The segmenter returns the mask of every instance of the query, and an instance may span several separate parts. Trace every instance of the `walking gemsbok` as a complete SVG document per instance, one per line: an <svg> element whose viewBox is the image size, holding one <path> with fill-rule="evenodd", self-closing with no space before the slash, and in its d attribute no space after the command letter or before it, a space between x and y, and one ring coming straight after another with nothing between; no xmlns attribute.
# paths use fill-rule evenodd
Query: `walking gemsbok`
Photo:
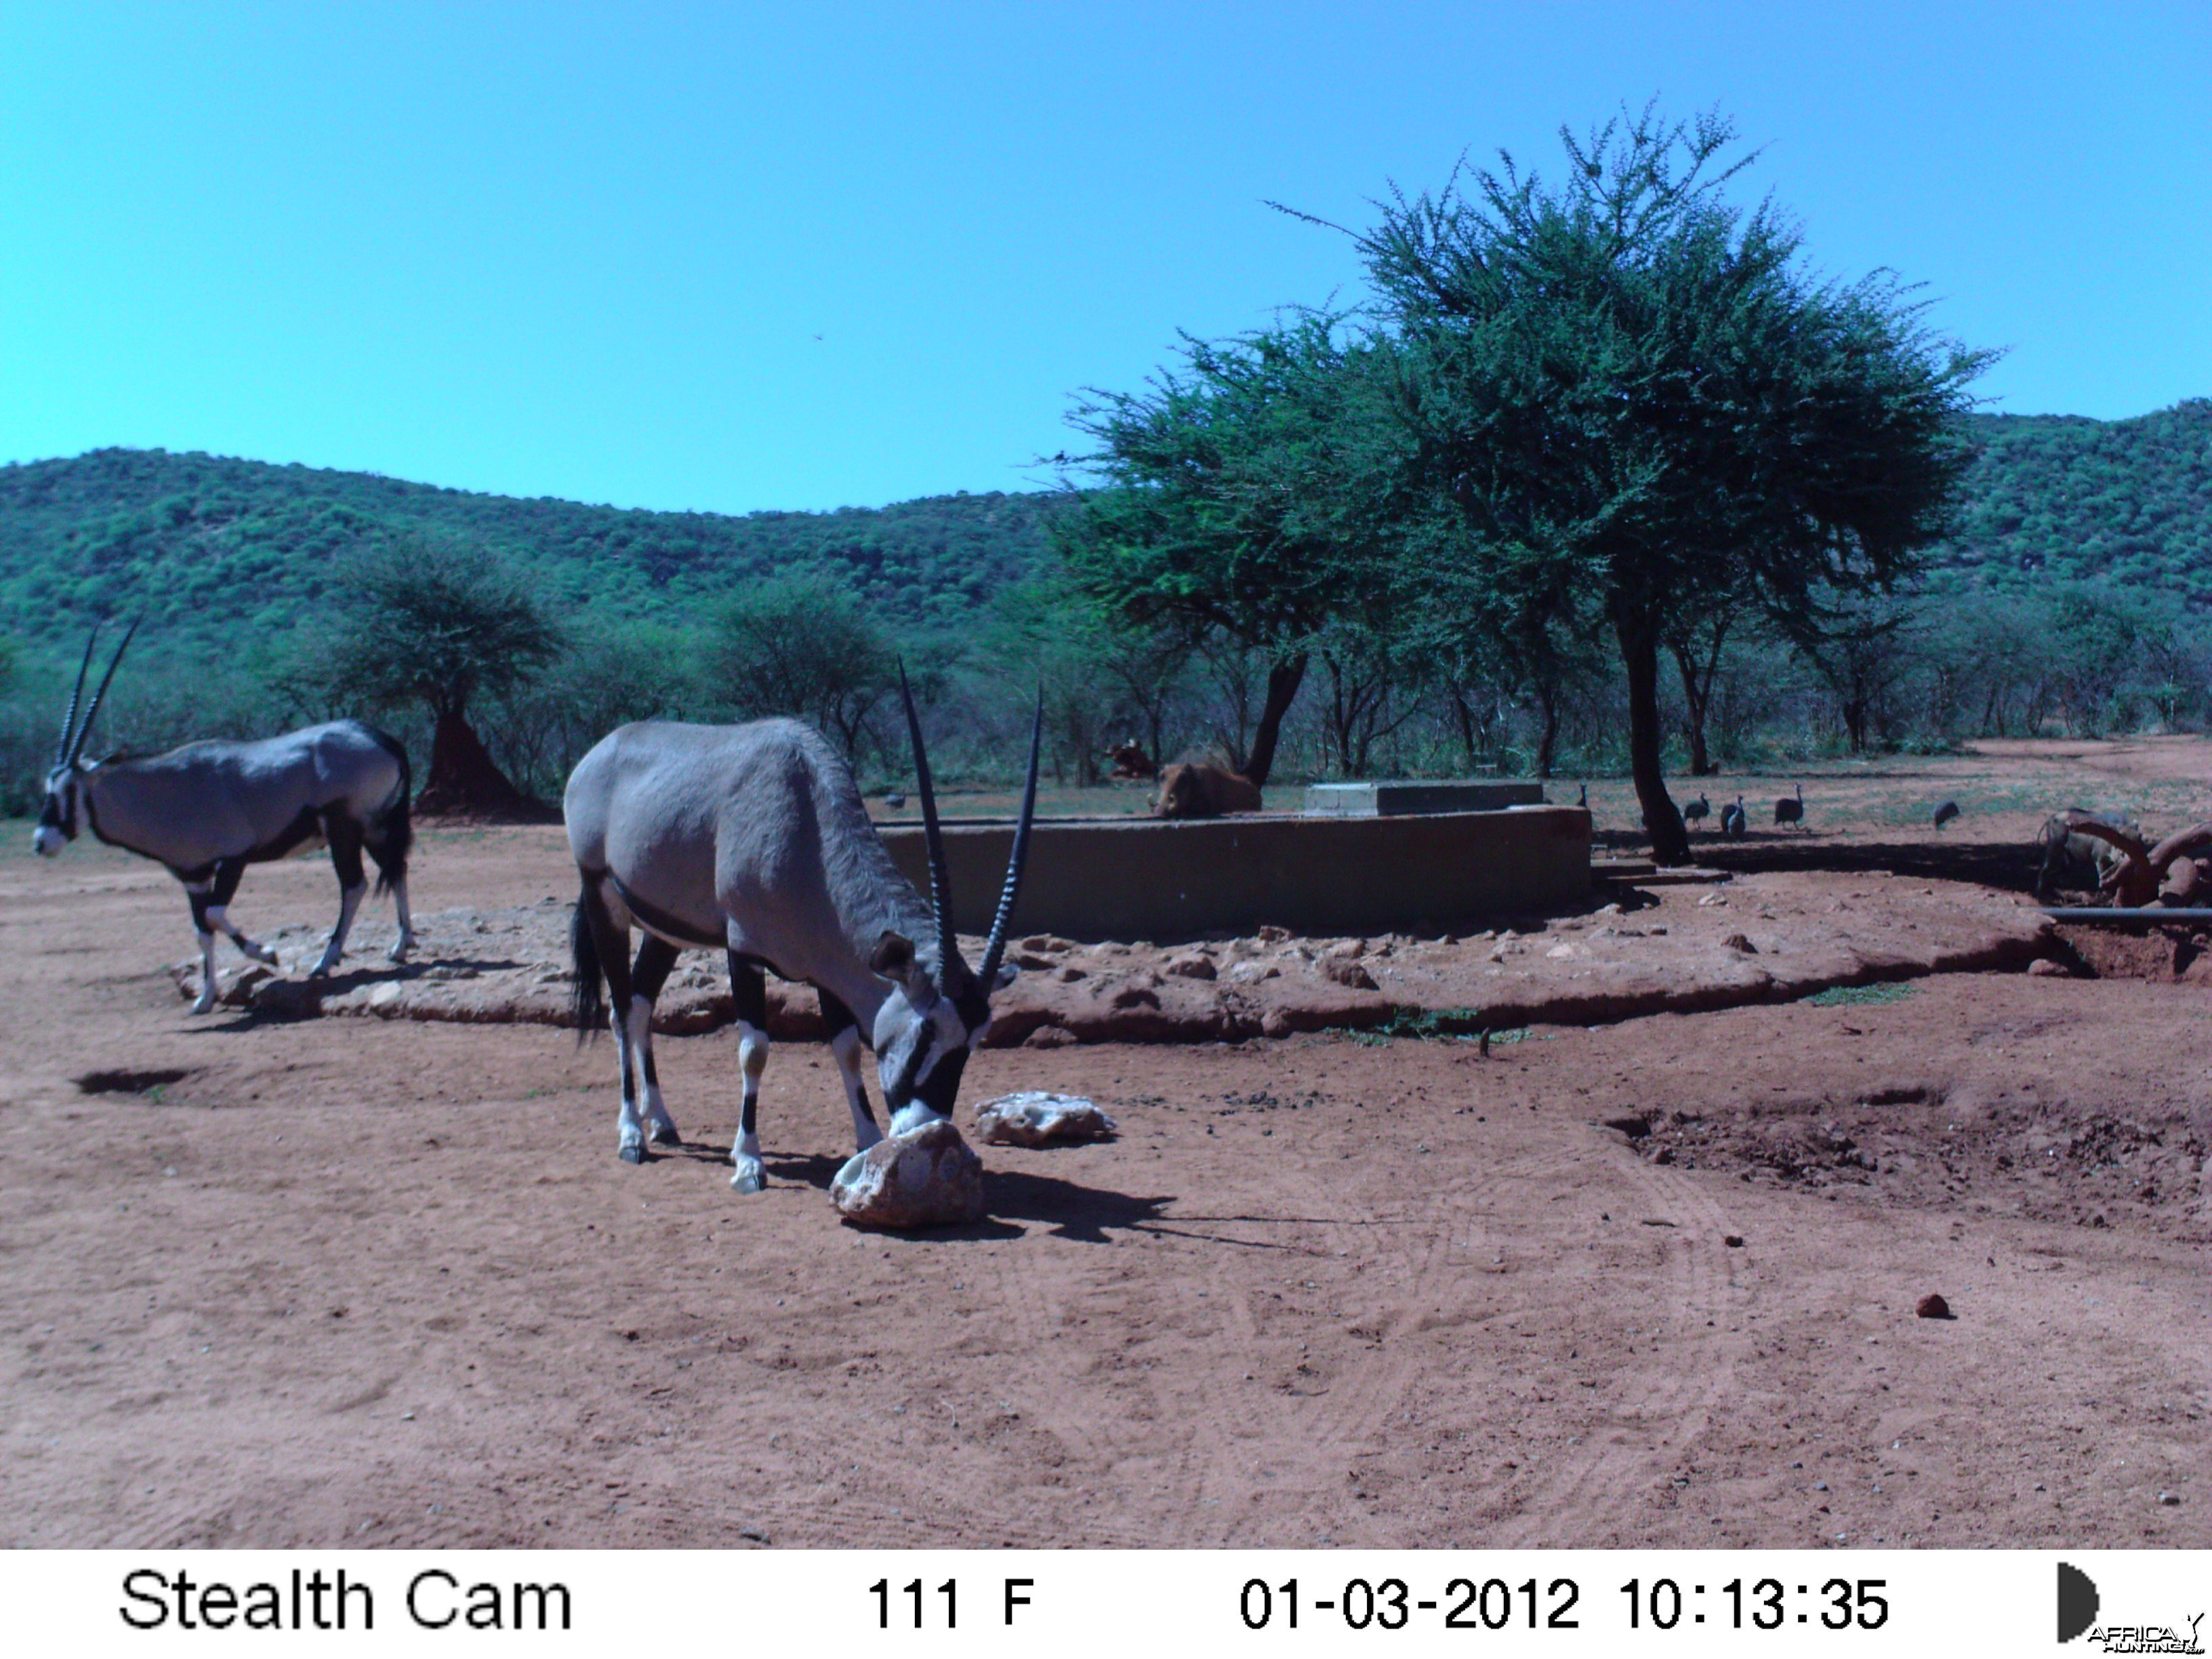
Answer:
<svg viewBox="0 0 2212 1659"><path fill-rule="evenodd" d="M407 857L411 841L409 759L398 741L358 721L341 720L256 741L199 740L152 757L115 756L88 763L82 758L88 732L138 624L131 624L79 724L77 712L99 629L88 642L32 843L38 854L52 857L87 824L98 840L163 863L186 889L202 953L203 978L193 1012L206 1013L216 999L215 933L222 931L246 957L274 966L277 954L244 934L226 914L246 866L327 844L342 887L339 919L313 975L325 975L337 964L365 886L363 849L379 866L379 890L393 893L399 932L389 959L403 961L413 944L406 891Z"/></svg>
<svg viewBox="0 0 2212 1659"><path fill-rule="evenodd" d="M861 1151L880 1140L859 1068L861 1046L872 1048L894 1134L951 1114L966 1058L989 1029L991 994L1014 977L1002 960L1034 816L1042 709L1041 698L1033 727L1023 804L995 918L980 964L971 970L957 947L942 840L918 718L901 677L927 847L931 896L927 904L892 863L847 764L819 733L799 721L779 718L732 726L646 720L606 736L578 763L567 785L563 815L582 882L572 933L579 1042L610 1017L601 987L610 995L620 1077L618 1156L643 1162L647 1140L672 1145L679 1139L659 1088L650 1040L653 1006L681 949L719 949L727 955L739 1036L742 1100L731 1185L747 1193L763 1186L756 1102L768 1051L763 969L817 988ZM628 946L633 924L645 932L633 963Z"/></svg>

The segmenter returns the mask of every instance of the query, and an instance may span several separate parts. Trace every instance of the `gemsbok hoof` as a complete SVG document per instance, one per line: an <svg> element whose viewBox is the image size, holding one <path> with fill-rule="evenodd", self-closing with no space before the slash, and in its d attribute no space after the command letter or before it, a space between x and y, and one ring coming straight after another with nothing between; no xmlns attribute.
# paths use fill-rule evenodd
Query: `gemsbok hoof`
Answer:
<svg viewBox="0 0 2212 1659"><path fill-rule="evenodd" d="M736 1192L745 1194L756 1194L764 1189L764 1176L759 1168L756 1167L751 1169L738 1168L732 1176L730 1184Z"/></svg>
<svg viewBox="0 0 2212 1659"><path fill-rule="evenodd" d="M212 996L204 994L194 1002L190 1011L193 1015L204 1015L210 1012L215 1005Z"/></svg>
<svg viewBox="0 0 2212 1659"><path fill-rule="evenodd" d="M664 1121L655 1125L651 1133L650 1138L652 1144L658 1146L681 1146L682 1141L680 1134L672 1122Z"/></svg>
<svg viewBox="0 0 2212 1659"><path fill-rule="evenodd" d="M647 1155L642 1144L624 1146L619 1149L618 1155L621 1161L632 1164L641 1164L647 1160Z"/></svg>

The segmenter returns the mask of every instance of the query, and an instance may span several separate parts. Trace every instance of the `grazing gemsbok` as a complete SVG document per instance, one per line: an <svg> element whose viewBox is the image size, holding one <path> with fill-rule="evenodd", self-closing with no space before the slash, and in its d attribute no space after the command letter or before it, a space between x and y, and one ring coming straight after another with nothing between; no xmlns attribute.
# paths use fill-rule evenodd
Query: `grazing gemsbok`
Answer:
<svg viewBox="0 0 2212 1659"><path fill-rule="evenodd" d="M739 1036L742 1102L731 1185L749 1193L763 1186L756 1100L768 1053L763 969L817 988L861 1151L881 1140L860 1076L860 1048L872 1048L894 1134L951 1113L966 1058L988 1030L991 994L1014 977L1002 960L1034 817L1042 705L1033 724L1024 800L1000 899L979 968L971 970L958 952L949 901L949 878L918 716L902 684L925 830L932 897L926 904L890 860L845 762L819 733L796 720L775 719L726 727L651 720L625 726L601 740L576 765L565 790L564 818L582 881L572 933L579 1042L611 1015L620 1074L619 1157L642 1163L647 1139L670 1145L679 1139L659 1091L651 1047L652 1006L682 948L721 949L727 956ZM633 963L628 944L633 923L645 933Z"/></svg>
<svg viewBox="0 0 2212 1659"><path fill-rule="evenodd" d="M52 857L76 836L82 819L99 840L163 863L186 889L202 953L203 983L192 1012L206 1013L216 999L215 933L222 931L249 957L275 966L277 953L242 933L226 914L246 866L327 844L342 887L339 921L313 975L325 975L337 964L366 884L362 855L365 848L379 868L378 890L393 893L399 933L389 959L404 961L413 943L406 890L407 856L411 842L409 759L398 741L356 720L337 721L257 741L200 740L150 757L113 756L88 763L81 757L89 730L137 625L132 623L79 724L76 715L99 629L88 641L32 843L37 854Z"/></svg>

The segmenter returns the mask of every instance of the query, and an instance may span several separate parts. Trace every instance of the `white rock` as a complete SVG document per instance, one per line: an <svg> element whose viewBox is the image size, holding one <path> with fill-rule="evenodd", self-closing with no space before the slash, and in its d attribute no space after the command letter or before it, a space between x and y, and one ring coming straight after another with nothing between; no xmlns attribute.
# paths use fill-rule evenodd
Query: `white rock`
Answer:
<svg viewBox="0 0 2212 1659"><path fill-rule="evenodd" d="M974 1121L978 1136L987 1143L1030 1147L1094 1140L1110 1137L1116 1128L1113 1120L1088 1098L1042 1091L1029 1091L1012 1094L978 1104Z"/></svg>

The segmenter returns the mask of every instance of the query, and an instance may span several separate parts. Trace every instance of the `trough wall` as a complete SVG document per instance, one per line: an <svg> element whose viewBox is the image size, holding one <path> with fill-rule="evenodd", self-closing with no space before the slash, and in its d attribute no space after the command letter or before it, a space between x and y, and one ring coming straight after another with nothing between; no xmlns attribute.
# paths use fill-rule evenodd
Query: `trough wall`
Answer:
<svg viewBox="0 0 2212 1659"><path fill-rule="evenodd" d="M1583 807L1545 805L1420 816L1333 818L1247 816L1200 821L1037 822L1012 926L1013 936L1047 933L1081 939L1173 939L1277 925L1305 934L1361 934L1481 915L1530 915L1574 906L1589 895L1590 816ZM944 830L955 916L963 932L988 930L1012 847L1012 823L945 825ZM919 825L883 826L884 838L899 867L925 894L928 890L924 837Z"/></svg>

